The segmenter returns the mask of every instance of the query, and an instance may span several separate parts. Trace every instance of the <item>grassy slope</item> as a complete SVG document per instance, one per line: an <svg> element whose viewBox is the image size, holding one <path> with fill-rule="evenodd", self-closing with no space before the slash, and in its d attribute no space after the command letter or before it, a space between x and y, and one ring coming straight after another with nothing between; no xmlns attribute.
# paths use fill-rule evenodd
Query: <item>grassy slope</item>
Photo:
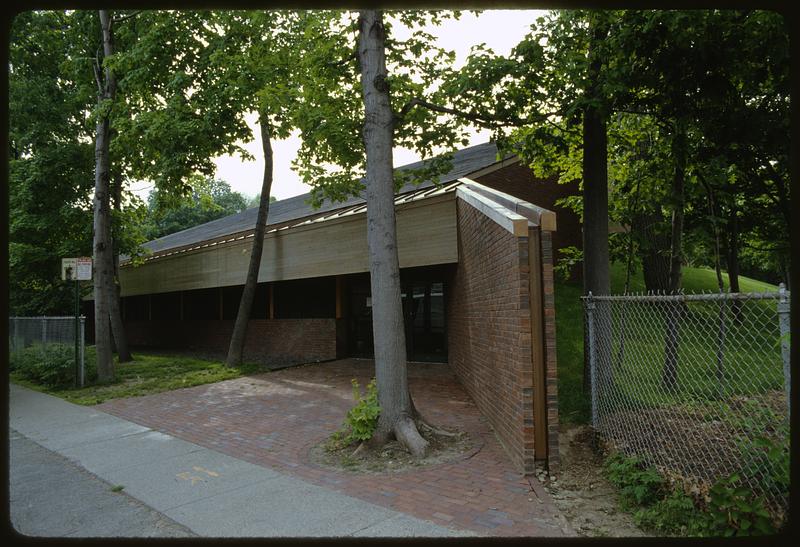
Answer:
<svg viewBox="0 0 800 547"><path fill-rule="evenodd" d="M590 413L589 400L583 393L582 386L583 364L583 312L580 297L582 293L580 283L566 283L557 281L555 287L556 313L560 419L567 423L580 423L588 421ZM683 286L686 291L716 290L717 282L714 270L702 268L687 268L683 268ZM740 287L742 292L756 292L776 290L774 285L740 276ZM625 276L625 266L621 264L613 264L611 270L611 280L612 292L623 292ZM644 284L641 271L632 275L630 291L644 291ZM723 274L726 286L728 282L727 275Z"/></svg>

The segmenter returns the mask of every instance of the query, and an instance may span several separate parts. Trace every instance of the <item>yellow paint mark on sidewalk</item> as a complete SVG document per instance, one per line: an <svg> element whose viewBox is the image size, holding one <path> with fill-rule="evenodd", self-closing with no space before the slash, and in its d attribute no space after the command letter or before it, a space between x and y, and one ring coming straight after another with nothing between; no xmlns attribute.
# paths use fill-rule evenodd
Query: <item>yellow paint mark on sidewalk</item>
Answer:
<svg viewBox="0 0 800 547"><path fill-rule="evenodd" d="M178 473L176 476L181 479L189 481L191 481L191 485L193 485L197 482L199 481L201 482L205 480L201 477L199 477L189 474L191 473L187 471L187 472Z"/></svg>
<svg viewBox="0 0 800 547"><path fill-rule="evenodd" d="M218 477L219 473L205 469L199 466L194 466L193 469L198 472L202 472L207 474L210 476L214 477Z"/></svg>

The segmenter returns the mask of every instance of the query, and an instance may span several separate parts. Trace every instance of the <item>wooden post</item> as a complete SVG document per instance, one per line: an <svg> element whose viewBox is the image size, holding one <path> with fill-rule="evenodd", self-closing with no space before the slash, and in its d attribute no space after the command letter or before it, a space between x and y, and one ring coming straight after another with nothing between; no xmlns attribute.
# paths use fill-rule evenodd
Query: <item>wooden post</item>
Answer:
<svg viewBox="0 0 800 547"><path fill-rule="evenodd" d="M529 282L530 304L531 345L534 387L534 451L536 460L547 460L547 435L545 371L544 344L545 344L544 329L541 258L540 227L531 227L529 231Z"/></svg>
<svg viewBox="0 0 800 547"><path fill-rule="evenodd" d="M269 282L269 306L268 315L269 319L274 319L274 282Z"/></svg>
<svg viewBox="0 0 800 547"><path fill-rule="evenodd" d="M339 319L343 318L343 307L344 291L343 284L344 280L342 275L337 275L336 280L336 305L335 318Z"/></svg>

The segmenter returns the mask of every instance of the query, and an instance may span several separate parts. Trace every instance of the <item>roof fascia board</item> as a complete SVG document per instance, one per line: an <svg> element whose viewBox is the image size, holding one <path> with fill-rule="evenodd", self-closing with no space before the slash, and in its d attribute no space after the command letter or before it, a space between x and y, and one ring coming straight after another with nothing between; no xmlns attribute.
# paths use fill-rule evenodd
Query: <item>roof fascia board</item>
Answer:
<svg viewBox="0 0 800 547"><path fill-rule="evenodd" d="M476 209L502 227L517 237L528 236L528 219L518 214L498 203L464 186L459 186L456 191L457 197L461 199Z"/></svg>
<svg viewBox="0 0 800 547"><path fill-rule="evenodd" d="M539 207L528 202L479 183L467 177L463 177L458 179L468 188L483 196L500 204L514 212L523 216L546 231L556 231L556 214L552 211Z"/></svg>

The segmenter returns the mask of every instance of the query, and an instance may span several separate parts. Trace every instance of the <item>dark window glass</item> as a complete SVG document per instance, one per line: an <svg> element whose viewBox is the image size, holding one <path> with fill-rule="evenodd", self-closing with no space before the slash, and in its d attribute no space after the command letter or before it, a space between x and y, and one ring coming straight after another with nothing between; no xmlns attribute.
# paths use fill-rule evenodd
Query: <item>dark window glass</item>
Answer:
<svg viewBox="0 0 800 547"><path fill-rule="evenodd" d="M149 319L149 295L140 295L136 296L124 297L124 312L126 321L140 321Z"/></svg>
<svg viewBox="0 0 800 547"><path fill-rule="evenodd" d="M222 318L225 320L235 320L237 315L243 290L243 286L230 286L222 288L223 298L223 314Z"/></svg>
<svg viewBox="0 0 800 547"><path fill-rule="evenodd" d="M180 292L172 292L168 293L152 294L152 320L180 320L180 315L181 297Z"/></svg>
<svg viewBox="0 0 800 547"><path fill-rule="evenodd" d="M264 319L268 318L269 308L269 283L260 283L257 284L250 316L251 319ZM238 303L236 306L238 311Z"/></svg>
<svg viewBox="0 0 800 547"><path fill-rule="evenodd" d="M335 318L336 292L335 277L325 277L278 282L274 286L275 305L274 310L276 318Z"/></svg>
<svg viewBox="0 0 800 547"><path fill-rule="evenodd" d="M220 308L219 303L219 288L209 288L207 289L192 290L184 292L184 320L208 320L219 319Z"/></svg>
<svg viewBox="0 0 800 547"><path fill-rule="evenodd" d="M236 320L244 286L230 286L222 288L223 298L223 313L222 318L225 320ZM256 289L250 315L250 319L264 319L268 317L268 306L269 290L268 283L260 283L256 285Z"/></svg>

